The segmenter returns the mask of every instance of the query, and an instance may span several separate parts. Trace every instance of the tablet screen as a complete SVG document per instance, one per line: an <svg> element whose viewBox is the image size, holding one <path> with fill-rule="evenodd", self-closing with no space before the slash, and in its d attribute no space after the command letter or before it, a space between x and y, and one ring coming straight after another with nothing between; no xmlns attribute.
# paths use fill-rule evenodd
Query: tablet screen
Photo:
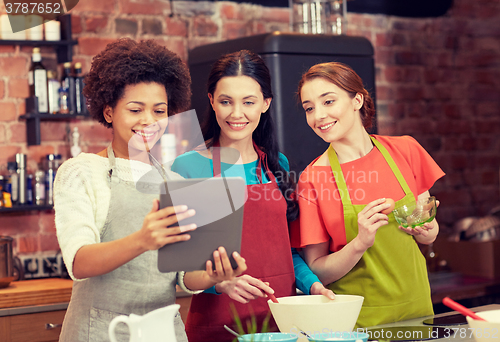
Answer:
<svg viewBox="0 0 500 342"><path fill-rule="evenodd" d="M158 250L158 267L161 272L205 270L205 264L208 259L213 261L212 254L219 246L224 246L229 256L235 251L240 252L244 205L246 198L246 184L242 177L219 177L217 178L198 178L178 180L172 180L165 183L167 192L160 195L160 207L183 205L187 205L189 209L193 209L197 212L194 216L181 221L181 225L193 223L197 224L197 229L186 233L191 236L190 240L167 245ZM236 267L236 262L230 257L233 267Z"/></svg>

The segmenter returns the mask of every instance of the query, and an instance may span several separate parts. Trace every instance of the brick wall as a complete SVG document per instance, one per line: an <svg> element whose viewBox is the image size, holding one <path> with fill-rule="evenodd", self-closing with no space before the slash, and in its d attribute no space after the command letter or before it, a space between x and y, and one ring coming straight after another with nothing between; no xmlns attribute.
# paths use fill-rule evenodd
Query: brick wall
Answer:
<svg viewBox="0 0 500 342"><path fill-rule="evenodd" d="M500 2L492 0L455 0L453 7L445 16L438 18L411 19L378 15L348 14L348 34L363 36L369 39L375 47L378 117L380 134L396 135L409 134L416 138L431 154L448 175L431 190L443 202L437 216L444 230L461 217L486 214L493 206L499 203L500 129ZM188 50L199 45L276 30L288 31L289 12L287 8L272 8L224 1L216 2L173 1L173 10L167 0L82 0L72 11L74 38L80 42L74 49L74 61L82 62L84 72L88 71L92 56L116 38L127 36L135 39L154 38L187 60ZM48 153L59 153L68 158L68 133L73 126L79 126L84 152L96 152L104 148L111 137L111 132L90 121L42 122L42 145L26 147L25 123L17 119L24 111L24 99L28 92L27 74L30 63L30 47L0 46L0 167L4 167L19 152L28 153L29 169L35 170L42 157ZM32 212L24 214L0 214L0 233L16 237L16 249L18 253L57 250L57 243L52 212ZM45 66L56 68L55 56L50 48L43 48L42 53ZM6 12L0 3L0 13Z"/></svg>

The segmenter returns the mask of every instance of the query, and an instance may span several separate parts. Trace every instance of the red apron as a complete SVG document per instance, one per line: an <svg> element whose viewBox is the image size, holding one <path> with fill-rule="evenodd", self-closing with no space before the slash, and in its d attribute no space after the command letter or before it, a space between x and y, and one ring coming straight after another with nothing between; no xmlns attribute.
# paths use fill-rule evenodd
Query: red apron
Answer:
<svg viewBox="0 0 500 342"><path fill-rule="evenodd" d="M248 198L244 210L241 250L241 254L245 259L248 267L246 274L270 283L275 292L276 297L290 296L296 294L294 271L286 216L287 204L279 189L275 177L271 172L267 172L270 183L262 184L261 170L262 166L268 171L266 154L254 145L259 157L257 172L260 184L247 185ZM258 298L245 305L235 301L225 294L200 293L193 295L186 323L186 330L189 342L218 342L231 341L235 338L222 327L226 325L235 329L234 319L231 309L231 303L236 309L243 325L246 330L246 321L250 321L251 317L255 316L260 333L263 321L270 312L267 302L268 298ZM214 177L221 176L220 153L219 149L214 149L213 153ZM278 331L272 316L269 322L271 331Z"/></svg>

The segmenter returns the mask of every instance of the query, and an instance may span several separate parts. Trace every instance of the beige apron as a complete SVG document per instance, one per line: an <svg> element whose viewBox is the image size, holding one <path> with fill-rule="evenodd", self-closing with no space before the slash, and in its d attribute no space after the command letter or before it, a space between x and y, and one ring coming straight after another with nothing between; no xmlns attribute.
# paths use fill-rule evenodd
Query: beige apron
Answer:
<svg viewBox="0 0 500 342"><path fill-rule="evenodd" d="M175 303L176 295L175 287L177 277L177 273L159 273L157 266L157 250L146 252L111 272L103 275L74 282L71 300L64 321L60 338L60 342L76 342L91 341L102 342L109 341L108 334L108 327L111 320L116 316L134 314L143 315L149 312ZM159 195L143 193L137 190L134 182L125 181L119 178L115 166L115 157L110 144L108 148L108 157L110 166L109 175L109 184L111 191L110 205L101 238L102 242L117 240L130 234L141 228L145 216L151 209L152 201ZM186 342L187 340L180 314L177 314L174 321L177 342ZM117 325L116 334L119 341L128 342L129 338L128 330L125 325Z"/></svg>
<svg viewBox="0 0 500 342"><path fill-rule="evenodd" d="M398 229L398 224L395 220L394 215L390 212L388 224L379 228L376 234L375 243L363 255L361 259L348 274L327 286L337 294L348 294L364 296L364 303L355 327L367 327L385 323L432 315L433 310L425 259L412 236ZM357 214L366 206L352 204L342 171L335 150L330 146L328 154L334 178L337 174L336 181L342 200L347 243L353 240L358 234ZM415 198L404 178L386 148L379 143L375 138L371 137L376 148L381 152L405 193L405 197L396 202L396 206L415 202Z"/></svg>

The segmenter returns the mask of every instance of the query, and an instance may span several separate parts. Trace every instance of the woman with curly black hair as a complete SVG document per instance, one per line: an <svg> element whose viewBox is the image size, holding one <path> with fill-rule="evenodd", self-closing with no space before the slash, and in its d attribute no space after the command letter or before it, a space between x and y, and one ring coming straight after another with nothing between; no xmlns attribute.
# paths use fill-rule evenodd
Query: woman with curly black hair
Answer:
<svg viewBox="0 0 500 342"><path fill-rule="evenodd" d="M157 266L157 251L160 247L191 238L186 232L197 228L193 225L170 227L178 221L195 214L185 206L159 208L158 195L145 193L137 190L135 181L152 170L148 154L154 153L158 142L166 128L169 116L184 110L190 105L190 77L186 66L177 55L152 41L136 42L130 39L121 39L108 45L105 50L94 57L84 90L91 115L105 126L113 129L113 139L108 148L96 154L84 153L67 161L59 168L55 182L54 197L57 235L67 269L74 282L71 300L64 320L60 341L108 341L108 325L115 316L132 313L141 315L174 303L176 283L188 293L195 293L241 274L246 268L245 261L236 253L232 253L239 266L233 271L227 254L223 248L214 252L214 263L207 261L206 271L159 273ZM177 315L174 322L177 341L187 341L181 317ZM119 325L116 331L120 341L128 341L128 328ZM164 170L170 177L175 175L170 171Z"/></svg>
<svg viewBox="0 0 500 342"><path fill-rule="evenodd" d="M289 174L288 159L278 150L273 121L269 110L273 97L270 72L263 59L251 51L244 50L220 57L212 67L208 81L209 113L206 121L202 123L204 139L209 150L192 151L178 157L172 166L172 170L187 178L211 177L217 175L242 177L246 180L248 197L245 203L241 252L247 262L248 268L246 274L220 283L200 294L193 296L186 324L186 331L191 342L230 341L234 338L224 330L223 325L233 325L231 305L235 307L242 322L255 320L261 330L269 312L266 293L274 294L278 297L294 295L297 287L307 294L323 294L333 299L333 292L325 288L297 253L292 254L288 234L288 223L296 219L298 215L298 206L293 197L295 185ZM241 157L241 164L234 165L227 161L227 149L234 149ZM270 330L277 329L271 319Z"/></svg>

